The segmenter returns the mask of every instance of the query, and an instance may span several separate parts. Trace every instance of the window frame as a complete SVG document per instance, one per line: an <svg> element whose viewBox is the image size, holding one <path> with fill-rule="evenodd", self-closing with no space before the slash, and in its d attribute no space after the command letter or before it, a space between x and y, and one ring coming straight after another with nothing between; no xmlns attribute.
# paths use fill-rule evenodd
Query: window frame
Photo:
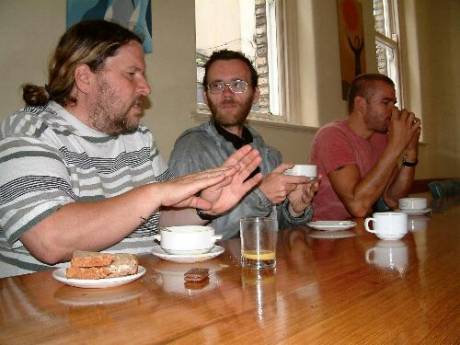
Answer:
<svg viewBox="0 0 460 345"><path fill-rule="evenodd" d="M402 63L402 58L400 36L400 27L399 4L399 0L382 0L384 7L384 21L385 35L376 30L374 25L374 30L376 54L376 58L378 57L377 52L377 44L383 45L388 49L392 50L394 55L393 71L387 71L388 75L396 83L397 98L400 108L403 108L405 104L405 87ZM388 69L392 67L390 62ZM374 14L374 21L376 19Z"/></svg>

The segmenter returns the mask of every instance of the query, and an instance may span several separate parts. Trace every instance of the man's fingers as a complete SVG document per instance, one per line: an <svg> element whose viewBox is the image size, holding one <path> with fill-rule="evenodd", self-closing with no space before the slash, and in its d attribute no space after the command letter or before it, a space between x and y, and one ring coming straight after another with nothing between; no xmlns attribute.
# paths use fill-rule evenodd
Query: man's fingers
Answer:
<svg viewBox="0 0 460 345"><path fill-rule="evenodd" d="M256 150L250 150L244 157L243 156L239 162L239 165L245 167L243 166L248 165L252 162L258 158L261 158L259 152Z"/></svg>
<svg viewBox="0 0 460 345"><path fill-rule="evenodd" d="M249 154L252 152L250 151L256 151L258 155L258 151L253 148L249 145L245 145L239 149L234 153L227 158L223 165L224 166L238 165L239 162Z"/></svg>
<svg viewBox="0 0 460 345"><path fill-rule="evenodd" d="M304 184L309 182L309 178L305 176L286 176L285 179L289 184Z"/></svg>
<svg viewBox="0 0 460 345"><path fill-rule="evenodd" d="M208 201L199 197L193 196L194 197L190 197L190 200L189 207L194 208L202 209L203 210L207 210L211 208L212 204Z"/></svg>
<svg viewBox="0 0 460 345"><path fill-rule="evenodd" d="M231 183L232 181L232 177L225 177L222 181L212 186L207 188L208 191L217 191L224 187L225 187Z"/></svg>
<svg viewBox="0 0 460 345"><path fill-rule="evenodd" d="M223 168L221 167L219 168L211 169L182 176L175 178L173 181L188 183L191 181L197 181L195 180L214 178L219 177L232 176L237 170L237 168L233 167L227 167Z"/></svg>
<svg viewBox="0 0 460 345"><path fill-rule="evenodd" d="M240 164L241 168L239 173L241 180L245 181L244 180L258 167L262 160L260 156L258 154L255 159L253 159L248 162L241 162Z"/></svg>
<svg viewBox="0 0 460 345"><path fill-rule="evenodd" d="M413 128L414 127L418 127L422 124L421 123L420 119L416 117L414 113L406 110L407 109L403 109L401 113L401 119L406 123Z"/></svg>
<svg viewBox="0 0 460 345"><path fill-rule="evenodd" d="M272 173L278 173L282 174L283 173L288 169L293 167L294 165L295 164L286 163L282 163L273 170Z"/></svg>
<svg viewBox="0 0 460 345"><path fill-rule="evenodd" d="M182 192L185 192L190 195L195 193L203 189L214 185L220 183L226 179L225 173L222 171L206 171L197 174L189 175L170 181L169 183L174 184L176 188L183 188ZM181 187L178 186L180 183Z"/></svg>
<svg viewBox="0 0 460 345"><path fill-rule="evenodd" d="M421 120L418 118L414 116L412 120L412 126L417 128L421 127Z"/></svg>
<svg viewBox="0 0 460 345"><path fill-rule="evenodd" d="M289 183L285 186L286 191L286 195L293 191L297 188L298 185L297 184Z"/></svg>
<svg viewBox="0 0 460 345"><path fill-rule="evenodd" d="M392 115L391 119L394 120L399 120L401 116L401 113L397 107L393 107L392 111Z"/></svg>
<svg viewBox="0 0 460 345"><path fill-rule="evenodd" d="M409 125L412 125L415 120L415 114L413 112L409 112L405 110L404 111L404 115L403 119L407 122L405 123L409 123Z"/></svg>
<svg viewBox="0 0 460 345"><path fill-rule="evenodd" d="M243 190L244 194L243 195L245 194L257 185L259 184L263 177L264 176L260 173L257 174L251 178L246 180L242 185Z"/></svg>

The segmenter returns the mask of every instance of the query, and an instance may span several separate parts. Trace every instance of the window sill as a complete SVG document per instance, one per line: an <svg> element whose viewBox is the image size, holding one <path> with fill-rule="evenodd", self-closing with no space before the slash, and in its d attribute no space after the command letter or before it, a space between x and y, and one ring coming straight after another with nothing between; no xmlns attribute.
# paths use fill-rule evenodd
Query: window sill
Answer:
<svg viewBox="0 0 460 345"><path fill-rule="evenodd" d="M286 129L307 132L315 133L319 127L314 127L302 125L294 123L290 123L283 119L275 119L271 116L255 114L250 113L248 120L248 124L260 127ZM210 113L205 111L198 110L191 113L191 118L196 121L203 122L208 121L210 117Z"/></svg>

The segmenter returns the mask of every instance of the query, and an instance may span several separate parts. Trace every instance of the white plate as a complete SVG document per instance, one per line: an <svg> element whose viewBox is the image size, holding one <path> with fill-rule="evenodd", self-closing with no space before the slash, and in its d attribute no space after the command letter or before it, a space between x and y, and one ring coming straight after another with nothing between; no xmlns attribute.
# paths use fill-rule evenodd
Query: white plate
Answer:
<svg viewBox="0 0 460 345"><path fill-rule="evenodd" d="M223 247L216 245L207 253L192 255L175 255L166 253L158 244L154 244L152 250L152 254L164 260L181 263L190 263L199 262L211 259L223 253L225 250Z"/></svg>
<svg viewBox="0 0 460 345"><path fill-rule="evenodd" d="M319 230L332 231L343 230L351 228L355 226L356 226L356 222L352 221L344 220L342 221L321 221L309 222L307 225L311 228Z"/></svg>
<svg viewBox="0 0 460 345"><path fill-rule="evenodd" d="M431 212L431 208L426 208L424 209L417 209L411 210L407 209L401 210L400 211L405 213L409 215L422 215Z"/></svg>
<svg viewBox="0 0 460 345"><path fill-rule="evenodd" d="M126 276L110 278L100 279L81 279L67 278L65 272L66 268L61 268L54 271L52 275L54 279L63 283L69 285L82 288L105 288L117 286L126 284L131 282L141 277L145 274L146 270L144 267L139 265L138 268L138 273Z"/></svg>
<svg viewBox="0 0 460 345"><path fill-rule="evenodd" d="M356 235L354 232L345 230L339 231L315 231L315 230L308 233L308 236L312 238L323 239L335 239L346 238L355 237Z"/></svg>

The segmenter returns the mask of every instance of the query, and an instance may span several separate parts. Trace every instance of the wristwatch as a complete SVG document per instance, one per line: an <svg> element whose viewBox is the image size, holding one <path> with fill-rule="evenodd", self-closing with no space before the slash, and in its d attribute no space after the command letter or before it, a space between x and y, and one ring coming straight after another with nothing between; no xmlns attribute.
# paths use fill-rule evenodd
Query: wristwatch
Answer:
<svg viewBox="0 0 460 345"><path fill-rule="evenodd" d="M403 158L402 166L409 167L415 167L418 163L418 159L415 160L415 162L408 161L407 162L405 158Z"/></svg>
<svg viewBox="0 0 460 345"><path fill-rule="evenodd" d="M206 220L211 221L219 217L219 215L213 215L205 213L200 209L196 209L197 214L202 220Z"/></svg>

